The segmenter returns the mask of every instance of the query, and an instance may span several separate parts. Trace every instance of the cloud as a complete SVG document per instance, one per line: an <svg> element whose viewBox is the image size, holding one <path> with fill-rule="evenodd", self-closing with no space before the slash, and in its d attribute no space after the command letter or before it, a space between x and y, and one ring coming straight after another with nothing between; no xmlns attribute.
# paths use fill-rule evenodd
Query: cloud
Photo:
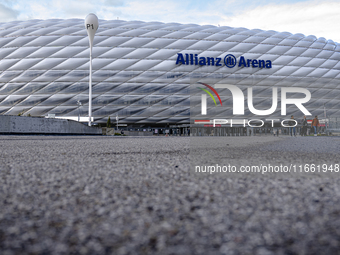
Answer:
<svg viewBox="0 0 340 255"><path fill-rule="evenodd" d="M59 19L80 18L84 19L88 13L100 13L105 11L110 10L116 13L122 13L116 8L124 6L124 0L81 0L83 1L73 0L64 1L56 0L14 0L10 3L16 15L17 16L12 16L7 19L2 21L18 20L39 19ZM8 6L4 8L8 8L2 12L8 15L10 14ZM4 18L0 17L0 22ZM9 3L6 4L9 6Z"/></svg>
<svg viewBox="0 0 340 255"><path fill-rule="evenodd" d="M104 3L105 6L122 6L124 3L124 1L122 0L105 0Z"/></svg>
<svg viewBox="0 0 340 255"><path fill-rule="evenodd" d="M220 24L233 27L243 27L251 29L275 30L283 32L300 33L307 35L313 35L340 42L340 35L337 31L335 24L340 24L340 15L338 14L340 9L340 3L332 1L320 2L309 1L300 3L276 5L272 4L263 6L250 10L248 10L234 16L227 16L222 14Z"/></svg>
<svg viewBox="0 0 340 255"><path fill-rule="evenodd" d="M57 0L53 0L53 8L56 8L60 14L61 18L80 18L84 19L89 13L96 13L101 7L100 1L82 0L84 1L68 1L66 5L64 1Z"/></svg>
<svg viewBox="0 0 340 255"><path fill-rule="evenodd" d="M168 0L152 0L136 1L134 0L126 2L123 6L116 8L105 8L100 13L104 19L114 19L118 18L125 20L158 21L158 22L173 23L191 23L198 24L202 22L216 24L220 19L220 17L216 16L216 11L213 5L207 9L206 5L210 5L210 3L205 3L202 8L202 5L195 6L192 1Z"/></svg>
<svg viewBox="0 0 340 255"><path fill-rule="evenodd" d="M53 14L57 10L51 6L50 2L46 1L47 2L35 0L37 1L18 1L18 3L13 7L18 10L20 14L18 15L17 19L19 20L40 19L44 19L55 18Z"/></svg>
<svg viewBox="0 0 340 255"><path fill-rule="evenodd" d="M192 0L188 1L178 0L84 0L80 1L74 0L63 1L57 0L2 0L0 7L0 22L15 20L40 19L61 18L61 19L76 18L84 19L88 13L96 13L99 19L103 19L110 20L114 19L131 20L152 21L181 23L186 24L190 23L202 25L222 25L234 27L243 27L251 29L276 30L281 32L286 31L293 33L301 33L307 35L313 35L340 42L340 33L336 33L336 24L340 24L340 15L338 15L340 8L340 2L336 1L328 0L322 2L315 0L277 0L273 1L267 0L255 0L250 2L247 0L213 0L209 1L201 0Z"/></svg>
<svg viewBox="0 0 340 255"><path fill-rule="evenodd" d="M202 25L222 25L234 27L243 27L251 29L276 30L282 32L287 31L293 33L301 33L307 35L313 35L340 42L340 38L335 31L334 24L340 24L340 16L337 11L340 10L340 3L336 1L302 1L298 2L289 0L287 1L291 2L275 0L281 4L274 4L270 1L263 0L249 2L245 0L221 0L207 1L202 5L199 6L200 0L194 3L190 1L170 0L151 0L137 1L133 0L125 2L124 6L103 8L98 12L98 17L109 20L119 18L125 20L158 21L162 22L191 23Z"/></svg>
<svg viewBox="0 0 340 255"><path fill-rule="evenodd" d="M117 9L113 8L109 8L105 10L101 10L106 19L110 19L111 16L115 17L118 12L123 16L119 18L130 20L155 21L165 21L165 22L169 21L169 17L173 17L181 8L175 1L150 0L148 1L131 1L127 3L123 6Z"/></svg>
<svg viewBox="0 0 340 255"><path fill-rule="evenodd" d="M16 20L16 19L19 14L19 12L0 3L0 22L5 22L9 21Z"/></svg>

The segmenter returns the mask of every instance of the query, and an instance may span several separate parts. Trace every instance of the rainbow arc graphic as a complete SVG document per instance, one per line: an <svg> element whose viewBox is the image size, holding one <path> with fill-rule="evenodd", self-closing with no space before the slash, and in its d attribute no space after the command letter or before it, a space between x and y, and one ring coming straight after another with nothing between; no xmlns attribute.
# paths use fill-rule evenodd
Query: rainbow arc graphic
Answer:
<svg viewBox="0 0 340 255"><path fill-rule="evenodd" d="M201 97L201 114L203 115L207 115L207 103L206 94L202 94ZM213 87L207 84L199 82L201 84L205 86L213 92L217 97L222 107L222 102L220 97L219 95ZM196 87L199 89L207 93L213 100L215 104L216 107L217 105L217 103L212 93L208 90L204 88Z"/></svg>

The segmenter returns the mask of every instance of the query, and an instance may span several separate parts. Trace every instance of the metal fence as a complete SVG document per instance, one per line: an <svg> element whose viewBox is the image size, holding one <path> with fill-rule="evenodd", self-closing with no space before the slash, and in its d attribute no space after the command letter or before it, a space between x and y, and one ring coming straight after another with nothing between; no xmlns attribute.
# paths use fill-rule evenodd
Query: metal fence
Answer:
<svg viewBox="0 0 340 255"><path fill-rule="evenodd" d="M340 132L340 118L329 118L328 129L330 129L339 130Z"/></svg>

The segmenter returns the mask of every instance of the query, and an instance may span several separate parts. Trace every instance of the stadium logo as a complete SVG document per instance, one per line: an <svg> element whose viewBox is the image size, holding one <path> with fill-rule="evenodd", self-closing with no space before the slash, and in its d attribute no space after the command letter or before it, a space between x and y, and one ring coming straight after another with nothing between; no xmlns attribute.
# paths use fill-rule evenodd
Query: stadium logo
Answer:
<svg viewBox="0 0 340 255"><path fill-rule="evenodd" d="M229 54L225 56L224 61L225 65L230 68L233 68L236 64L237 62L236 57L231 54Z"/></svg>
<svg viewBox="0 0 340 255"><path fill-rule="evenodd" d="M176 65L182 64L185 65L189 65L210 66L214 66L221 67L224 63L228 68L232 68L236 66L239 67L265 68L269 69L272 68L272 64L271 60L251 59L247 59L243 56L240 56L239 60L237 61L236 57L232 54L228 54L224 57L224 61L222 62L222 58L216 57L199 57L198 54L187 54L177 53Z"/></svg>

